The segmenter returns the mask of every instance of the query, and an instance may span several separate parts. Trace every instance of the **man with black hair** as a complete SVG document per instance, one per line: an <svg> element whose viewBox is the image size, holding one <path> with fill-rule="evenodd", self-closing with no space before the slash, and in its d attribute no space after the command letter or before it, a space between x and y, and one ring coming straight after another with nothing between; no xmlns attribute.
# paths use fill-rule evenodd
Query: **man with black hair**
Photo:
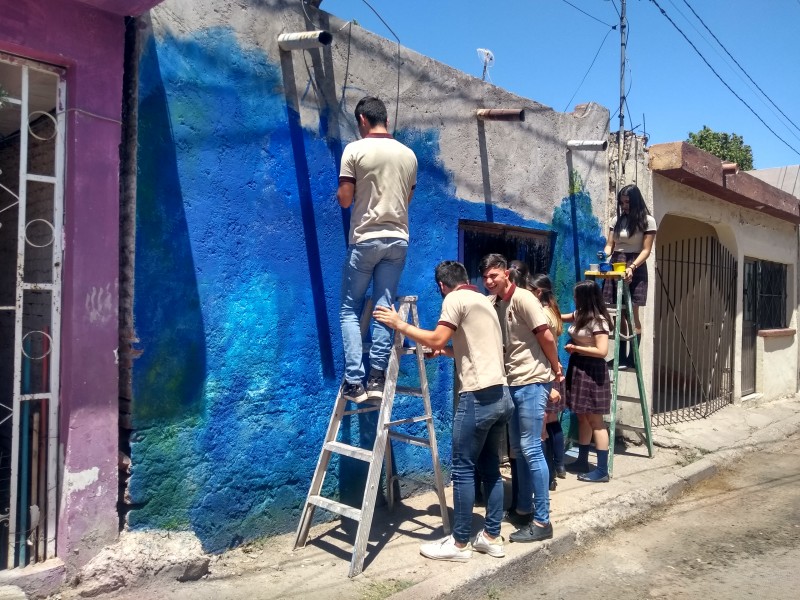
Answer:
<svg viewBox="0 0 800 600"><path fill-rule="evenodd" d="M549 511L549 472L542 448L542 434L546 408L553 379L563 379L556 343L540 302L531 291L516 286L509 278L509 272L506 258L499 254L488 254L482 258L479 267L485 288L489 291L501 325L506 373L515 411L510 423L510 445L517 457L517 475L519 483L519 492L515 511L509 513L506 518L519 529L508 538L513 542L534 542L552 538L553 534Z"/></svg>
<svg viewBox="0 0 800 600"><path fill-rule="evenodd" d="M392 331L378 322L373 328L370 355L370 374L365 391L360 315L367 290L372 281L375 306L390 306L395 298L399 281L405 264L409 236L408 221L408 208L416 184L417 160L412 150L394 139L389 133L386 107L379 98L365 97L356 106L355 115L361 139L347 144L342 156L337 197L341 208L352 207L348 248L342 276L340 317L345 359L344 398L359 403L369 398L380 399L383 395L385 376L392 345Z"/></svg>
<svg viewBox="0 0 800 600"><path fill-rule="evenodd" d="M503 484L500 473L500 449L506 425L514 410L506 381L500 325L494 308L486 297L470 284L465 266L457 262L445 261L436 266L435 278L443 298L441 314L435 331L421 329L399 318L393 306L376 308L374 314L376 319L418 343L432 348L435 354L445 354L455 359L459 388L458 404L454 416L452 442L452 466L454 517L453 534L447 537L421 546L421 553L428 558L453 561L465 561L471 558L473 550L499 558L505 556L500 529L503 512ZM470 544L475 492L474 480L476 467L485 486L486 512L484 527ZM452 338L452 348L444 347Z"/></svg>

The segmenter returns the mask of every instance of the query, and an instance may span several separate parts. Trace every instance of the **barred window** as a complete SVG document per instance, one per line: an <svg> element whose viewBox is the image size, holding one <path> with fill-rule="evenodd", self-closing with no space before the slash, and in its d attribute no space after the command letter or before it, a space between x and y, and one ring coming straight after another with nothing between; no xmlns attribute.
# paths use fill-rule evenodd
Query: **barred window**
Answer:
<svg viewBox="0 0 800 600"><path fill-rule="evenodd" d="M761 260L747 259L745 266L745 312L752 315L745 314L745 320L749 316L755 323L757 329L777 329L786 327L787 279L787 268L785 264Z"/></svg>

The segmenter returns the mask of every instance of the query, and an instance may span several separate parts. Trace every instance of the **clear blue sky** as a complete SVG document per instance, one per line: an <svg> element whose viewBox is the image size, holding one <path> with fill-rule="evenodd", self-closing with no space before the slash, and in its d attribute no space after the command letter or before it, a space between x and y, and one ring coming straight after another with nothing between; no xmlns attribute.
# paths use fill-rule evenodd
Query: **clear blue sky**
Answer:
<svg viewBox="0 0 800 600"><path fill-rule="evenodd" d="M782 142L721 82L651 0L627 0L629 30L626 77L627 105L625 127L641 133L645 127L651 144L682 140L706 124L714 130L740 134L752 148L756 169L800 164L800 45L800 0L656 0L731 88L795 151ZM568 0L592 17L586 16L562 0L368 0L401 40L402 45L480 78L482 67L476 48L489 48L495 55L495 65L488 70L493 84L561 111L570 110L577 104L595 100L615 113L619 105L620 38L618 29L610 32L610 26L619 23L620 0ZM393 36L362 0L323 0L321 8L343 19L355 19L364 28L393 40ZM689 4L777 108L764 98L692 13ZM577 89L599 48L597 60L582 85ZM619 130L619 116L611 120L611 131Z"/></svg>

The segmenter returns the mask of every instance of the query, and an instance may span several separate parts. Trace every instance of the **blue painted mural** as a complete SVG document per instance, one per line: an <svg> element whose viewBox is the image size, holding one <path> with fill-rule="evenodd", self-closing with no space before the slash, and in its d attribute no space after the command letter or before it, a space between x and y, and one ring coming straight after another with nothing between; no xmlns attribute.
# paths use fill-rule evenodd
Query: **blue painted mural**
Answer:
<svg viewBox="0 0 800 600"><path fill-rule="evenodd" d="M140 56L137 224L134 318L142 356L133 367L134 425L130 494L137 507L128 515L131 528L191 529L209 551L220 551L251 538L294 530L313 471L343 367L338 318L338 299L344 250L340 209L335 200L339 146L304 127L302 133L311 203L301 206L290 125L282 92L280 68L260 50L240 47L232 31L217 27L186 36L151 38ZM451 175L441 164L437 130L402 130L396 136L414 150L419 160L418 184L410 215L412 241L400 292L419 295L422 325L432 326L437 320L441 300L431 275L438 261L457 256L459 219L484 220L485 205L458 199ZM452 396L452 362L440 358L427 364L442 462L450 463ZM568 196L552 219L559 240L571 240L573 223L568 205L576 200L580 227L594 228L580 243L590 256L603 245L587 194ZM553 272L564 307L571 305L573 250L567 242L557 247ZM400 470L424 477L430 473L430 457L421 449L400 444L394 453ZM345 498L352 489L345 464L331 470L325 485ZM494 220L507 224L548 230L552 225L530 221L509 210L494 207ZM356 420L343 424L343 436L350 441L364 436ZM410 400L398 400L398 411L419 411ZM414 378L411 361L402 365L403 377Z"/></svg>

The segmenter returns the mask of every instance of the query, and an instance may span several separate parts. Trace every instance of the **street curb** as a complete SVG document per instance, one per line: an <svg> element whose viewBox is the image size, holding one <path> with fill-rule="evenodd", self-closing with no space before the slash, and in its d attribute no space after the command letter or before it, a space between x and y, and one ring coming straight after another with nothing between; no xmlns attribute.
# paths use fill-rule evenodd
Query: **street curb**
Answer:
<svg viewBox="0 0 800 600"><path fill-rule="evenodd" d="M696 461L662 477L651 485L624 493L574 519L563 529L557 529L553 539L540 544L533 544L530 550L516 556L494 561L477 561L466 577L455 577L449 572L439 574L390 596L390 600L433 600L447 594L463 592L465 597L480 597L479 590L491 587L495 577L501 575L505 579L531 572L551 558L562 557L598 537L608 530L625 522L646 517L655 509L666 504L689 488L718 474L750 452L760 450L762 446L777 443L800 430L800 414L794 414L782 421L772 422L769 426L754 432L745 439L731 447L711 453Z"/></svg>

